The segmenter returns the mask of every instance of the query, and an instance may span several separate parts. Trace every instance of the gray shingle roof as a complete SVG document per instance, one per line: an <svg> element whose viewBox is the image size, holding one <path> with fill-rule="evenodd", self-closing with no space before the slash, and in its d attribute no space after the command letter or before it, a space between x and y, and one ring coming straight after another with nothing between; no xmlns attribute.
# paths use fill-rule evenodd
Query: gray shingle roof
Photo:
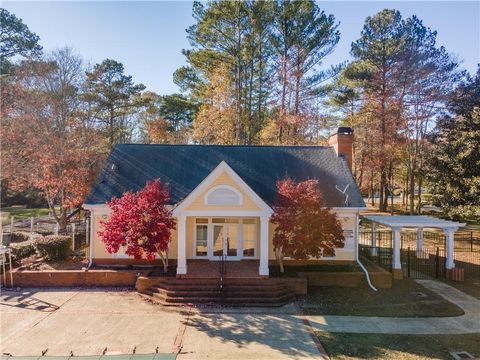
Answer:
<svg viewBox="0 0 480 360"><path fill-rule="evenodd" d="M346 162L343 158L339 158L332 147L306 146L238 146L216 145L165 145L121 144L114 147L105 165L86 200L85 204L99 204L107 202L114 196L118 197L128 190L136 191L142 188L148 180L158 178L170 186L171 204L177 204L199 185L202 180L224 160L267 204L272 205L277 197L276 182L288 176L296 181L311 179L318 179L325 206L332 207L346 207L344 195L335 189L336 184L342 191L348 183L349 207L365 207L364 202Z"/></svg>

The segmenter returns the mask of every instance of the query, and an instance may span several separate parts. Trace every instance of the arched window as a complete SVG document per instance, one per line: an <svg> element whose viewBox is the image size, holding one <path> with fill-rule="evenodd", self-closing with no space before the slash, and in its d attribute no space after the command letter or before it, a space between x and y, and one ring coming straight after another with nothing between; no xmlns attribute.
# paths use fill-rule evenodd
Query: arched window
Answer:
<svg viewBox="0 0 480 360"><path fill-rule="evenodd" d="M205 196L205 204L210 205L243 205L243 198L240 192L230 186L226 185L221 185L213 188L209 190Z"/></svg>

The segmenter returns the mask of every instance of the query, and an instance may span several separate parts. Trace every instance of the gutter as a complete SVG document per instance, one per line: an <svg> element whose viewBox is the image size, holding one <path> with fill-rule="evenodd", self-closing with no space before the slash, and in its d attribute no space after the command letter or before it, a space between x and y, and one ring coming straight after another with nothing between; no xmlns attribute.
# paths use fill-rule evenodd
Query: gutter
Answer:
<svg viewBox="0 0 480 360"><path fill-rule="evenodd" d="M361 262L359 258L359 251L358 249L359 245L358 241L359 229L359 214L358 211L355 215L355 229L354 227L355 235L355 255L356 261L360 267L364 272L366 276L367 282L370 288L374 291L378 291L378 289L374 287L370 279L368 272L366 268Z"/></svg>

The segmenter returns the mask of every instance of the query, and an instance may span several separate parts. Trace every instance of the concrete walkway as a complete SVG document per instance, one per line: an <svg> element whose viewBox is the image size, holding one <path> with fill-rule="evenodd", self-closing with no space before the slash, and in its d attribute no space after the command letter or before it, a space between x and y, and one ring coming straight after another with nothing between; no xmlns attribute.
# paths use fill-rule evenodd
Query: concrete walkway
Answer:
<svg viewBox="0 0 480 360"><path fill-rule="evenodd" d="M333 332L364 333L405 334L455 334L480 333L480 301L444 283L432 280L418 280L416 281L428 289L435 292L463 309L466 314L456 317L405 318L383 317L349 316L334 316L308 315L307 318L314 329L318 331Z"/></svg>

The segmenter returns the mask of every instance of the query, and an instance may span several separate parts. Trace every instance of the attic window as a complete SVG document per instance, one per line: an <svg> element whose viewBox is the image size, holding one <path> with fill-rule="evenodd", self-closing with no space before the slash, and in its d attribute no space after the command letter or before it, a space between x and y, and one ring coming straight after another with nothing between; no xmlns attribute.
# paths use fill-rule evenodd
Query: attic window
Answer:
<svg viewBox="0 0 480 360"><path fill-rule="evenodd" d="M220 185L208 191L205 197L205 204L210 205L242 205L243 201L243 197L237 190L232 187L225 185Z"/></svg>

